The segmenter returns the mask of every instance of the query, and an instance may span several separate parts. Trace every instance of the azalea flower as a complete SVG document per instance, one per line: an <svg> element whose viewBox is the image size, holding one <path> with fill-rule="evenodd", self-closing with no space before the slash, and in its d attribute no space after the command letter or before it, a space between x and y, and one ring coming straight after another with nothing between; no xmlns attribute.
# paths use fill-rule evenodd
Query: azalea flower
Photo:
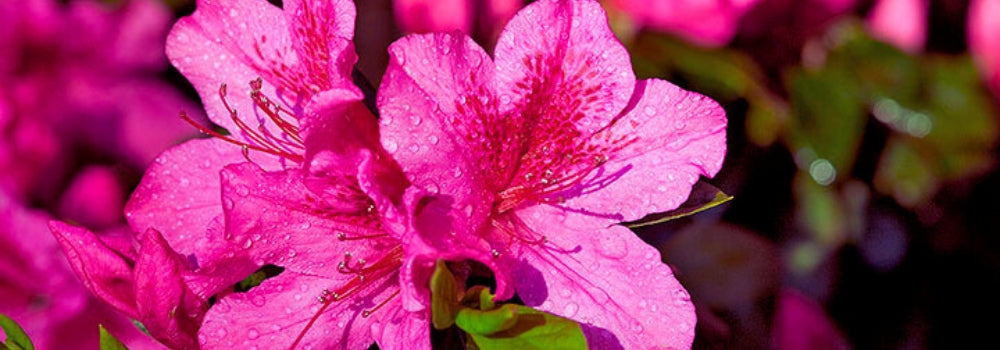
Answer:
<svg viewBox="0 0 1000 350"><path fill-rule="evenodd" d="M23 326L38 349L62 349L84 347L98 347L98 324L102 324L114 335L138 347L153 348L155 342L136 328L129 319L89 295L86 289L74 275L68 262L59 252L59 244L48 232L47 222L51 219L46 213L22 207L13 197L0 190L0 247L4 247L0 259L0 313L9 316Z"/></svg>
<svg viewBox="0 0 1000 350"><path fill-rule="evenodd" d="M176 109L194 105L156 76L167 66L162 47L170 17L169 10L157 0L133 0L114 7L96 0L71 1L67 4L54 0L27 0L0 2L0 94L5 116L0 119L0 185L17 198L50 204L58 200L59 191L70 178L74 160L86 153L116 159L129 166L144 168L159 152L194 132L176 117Z"/></svg>
<svg viewBox="0 0 1000 350"><path fill-rule="evenodd" d="M387 227L400 224L381 218L374 203L398 201L406 182L379 144L376 120L361 102L361 92L351 83L350 74L356 59L352 44L355 10L351 1L285 1L283 11L265 1L199 1L195 13L178 21L168 38L167 51L172 62L193 84L205 102L209 118L231 132L227 135L193 123L214 139L190 141L161 155L148 171L126 207L126 216L136 232L161 231L165 242L191 262L191 271L182 273L185 282L198 297L218 299L206 312L197 333L198 345L207 349L261 346L265 348L364 348L377 341L382 348L430 348L426 313L409 313L400 308L398 280L401 252L399 241L385 232ZM281 272L248 291L236 293L226 289L258 269L269 265L281 268Z"/></svg>
<svg viewBox="0 0 1000 350"><path fill-rule="evenodd" d="M393 5L395 17L400 29L404 32L409 33L445 32L453 30L458 30L491 43L495 40L502 25L508 21L523 4L523 0L394 0Z"/></svg>
<svg viewBox="0 0 1000 350"><path fill-rule="evenodd" d="M984 78L996 94L1000 95L1000 16L1000 1L992 0L974 0L970 3L968 19L968 34L969 47Z"/></svg>
<svg viewBox="0 0 1000 350"><path fill-rule="evenodd" d="M690 347L694 333L695 314L688 295L654 249L617 223L672 209L682 203L700 174L712 176L720 169L725 151L725 114L716 102L658 79L636 81L627 52L611 33L605 13L596 1L540 0L524 8L506 25L492 58L469 38L458 33L409 35L390 46L391 61L378 91L382 144L395 158L414 187L408 189L402 209L413 213L408 230L400 235L405 257L401 284L404 309L415 311L428 307L428 280L437 259L480 262L493 270L499 301L517 296L527 305L581 322L592 349Z"/></svg>
<svg viewBox="0 0 1000 350"><path fill-rule="evenodd" d="M624 12L636 25L659 31L674 33L696 43L708 46L721 46L729 42L735 35L741 19L759 0L649 0L608 0L608 4L611 8Z"/></svg>
<svg viewBox="0 0 1000 350"><path fill-rule="evenodd" d="M867 21L868 28L874 37L892 44L909 53L917 53L923 49L927 33L928 10L929 4L927 0L879 0L869 14Z"/></svg>

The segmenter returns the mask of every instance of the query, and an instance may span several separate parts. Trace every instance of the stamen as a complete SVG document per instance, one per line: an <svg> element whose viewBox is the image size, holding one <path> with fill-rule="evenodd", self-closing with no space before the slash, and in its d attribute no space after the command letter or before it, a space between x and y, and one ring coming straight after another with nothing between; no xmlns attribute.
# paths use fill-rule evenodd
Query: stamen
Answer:
<svg viewBox="0 0 1000 350"><path fill-rule="evenodd" d="M281 131L282 137L278 137L271 133L264 125L264 120L260 120L256 128L252 127L245 122L227 100L228 93L227 84L220 84L218 95L224 107L229 112L230 117L247 141L242 141L230 136L221 134L195 121L182 111L180 117L203 133L239 146L243 149L244 155L249 161L248 150L253 150L267 153L301 163L303 159L301 152L304 148L304 143L298 132L298 128L280 115L283 114L295 119L295 116L263 96L260 90L263 84L262 79L258 78L250 83L251 88L250 97L254 103Z"/></svg>
<svg viewBox="0 0 1000 350"><path fill-rule="evenodd" d="M295 348L302 340L308 330L312 328L318 318L335 302L343 300L365 289L369 284L398 272L402 264L403 253L402 246L397 245L393 248L383 257L373 264L359 269L358 274L333 292L324 289L321 295L317 298L322 305L310 319L289 348L290 350ZM363 317L368 317L373 312L382 307L388 300L381 303L371 310L366 310L362 313ZM345 260L349 259L353 255L349 252L345 254ZM366 278L366 276L372 276L372 279ZM398 292L389 298L391 300Z"/></svg>
<svg viewBox="0 0 1000 350"><path fill-rule="evenodd" d="M341 241L345 241L362 240L367 239L387 237L389 235L384 233L380 234L376 234L357 236L349 236L343 232L339 232L336 234L336 238Z"/></svg>
<svg viewBox="0 0 1000 350"><path fill-rule="evenodd" d="M400 292L401 291L397 289L395 292L386 299L371 309L367 309L362 312L362 316L366 318L370 316L373 313L384 306L397 296L398 296Z"/></svg>

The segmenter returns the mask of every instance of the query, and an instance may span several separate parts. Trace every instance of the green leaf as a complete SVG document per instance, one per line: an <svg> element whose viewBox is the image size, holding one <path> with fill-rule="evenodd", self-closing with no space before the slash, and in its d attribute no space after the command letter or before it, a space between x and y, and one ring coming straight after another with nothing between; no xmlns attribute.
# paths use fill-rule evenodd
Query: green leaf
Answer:
<svg viewBox="0 0 1000 350"><path fill-rule="evenodd" d="M584 335L580 326L577 322L521 305L506 304L497 309L489 311L483 311L467 308L462 310L456 320L456 325L468 333L477 348L485 350L502 349L573 350L588 348Z"/></svg>
<svg viewBox="0 0 1000 350"><path fill-rule="evenodd" d="M127 347L113 335L106 330L103 325L99 325L100 337L100 350L128 350L128 347Z"/></svg>
<svg viewBox="0 0 1000 350"><path fill-rule="evenodd" d="M485 311L471 308L462 308L458 313L455 319L455 324L461 329L470 334L492 334L509 329L517 323L518 317L517 305L513 304L505 304L497 308Z"/></svg>
<svg viewBox="0 0 1000 350"><path fill-rule="evenodd" d="M864 100L857 90L855 81L847 71L830 69L819 71L808 71L800 69L791 69L786 76L786 85L791 95L792 113L787 136L792 150L798 156L802 151L810 155L808 162L829 162L839 174L848 174L853 166L865 127L867 114ZM807 170L810 166L808 163L799 165Z"/></svg>
<svg viewBox="0 0 1000 350"><path fill-rule="evenodd" d="M471 287L466 291L461 303L463 305L467 307L477 308L484 311L494 309L496 306L493 300L494 296L487 287L480 285L476 285Z"/></svg>
<svg viewBox="0 0 1000 350"><path fill-rule="evenodd" d="M728 195L717 188L706 182L698 181L693 187L688 199L678 208L667 212L648 215L645 217L636 221L628 222L624 223L625 227L634 228L653 225L685 217L690 216L715 207L725 203L733 199L733 196Z"/></svg>
<svg viewBox="0 0 1000 350"><path fill-rule="evenodd" d="M12 350L34 350L34 346L27 334L14 320L0 313L0 327L7 336L5 346Z"/></svg>
<svg viewBox="0 0 1000 350"><path fill-rule="evenodd" d="M436 329L441 330L449 328L454 324L456 315L461 306L458 304L459 298L459 289L458 284L454 276L450 271L444 261L439 259L436 263L436 267L431 279L432 323Z"/></svg>
<svg viewBox="0 0 1000 350"><path fill-rule="evenodd" d="M897 138L891 138L882 156L875 175L874 184L876 189L880 192L892 195L902 206L911 208L927 200L936 192L938 185L932 169L916 150L907 143Z"/></svg>

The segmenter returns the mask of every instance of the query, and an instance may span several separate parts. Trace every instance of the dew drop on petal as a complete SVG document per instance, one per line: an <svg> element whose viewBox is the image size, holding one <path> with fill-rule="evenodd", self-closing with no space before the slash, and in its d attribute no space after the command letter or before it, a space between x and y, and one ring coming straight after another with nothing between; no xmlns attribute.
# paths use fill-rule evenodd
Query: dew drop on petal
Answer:
<svg viewBox="0 0 1000 350"><path fill-rule="evenodd" d="M570 318L574 317L579 309L579 308L578 304L571 302L564 306L564 308L562 314L563 317Z"/></svg>

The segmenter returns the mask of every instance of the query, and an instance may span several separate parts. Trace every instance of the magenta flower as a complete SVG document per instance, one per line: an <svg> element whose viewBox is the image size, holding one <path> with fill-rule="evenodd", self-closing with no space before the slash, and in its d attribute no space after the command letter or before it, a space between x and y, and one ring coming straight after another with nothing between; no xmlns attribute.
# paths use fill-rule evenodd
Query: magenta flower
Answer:
<svg viewBox="0 0 1000 350"><path fill-rule="evenodd" d="M406 259L402 274L403 304L409 311L427 307L427 281L437 257L452 261L475 260L493 269L499 300L510 298L516 293L525 304L581 322L592 348L690 347L694 332L695 314L687 293L660 259L659 253L617 222L640 219L646 214L670 210L684 201L699 174L712 176L721 168L725 147L725 113L715 102L657 79L636 81L627 53L609 29L604 11L595 1L540 0L522 9L507 25L497 45L494 60L467 37L455 34L410 35L390 46L392 58L379 91L383 146L396 158L414 187L407 191L406 209L415 211L411 229L401 236Z"/></svg>
<svg viewBox="0 0 1000 350"><path fill-rule="evenodd" d="M627 14L635 24L655 30L673 33L700 44L710 46L721 46L729 42L735 35L740 23L741 18L760 0L709 0L609 0L609 5Z"/></svg>
<svg viewBox="0 0 1000 350"><path fill-rule="evenodd" d="M190 141L163 154L150 168L125 209L128 220L137 232L159 229L167 243L193 264L192 271L183 278L198 297L216 296L217 302L207 310L197 332L201 348L363 348L377 341L383 349L430 347L428 320L424 313L409 313L400 309L398 278L401 255L400 242L384 230L400 223L380 217L374 203L399 202L406 181L381 148L374 116L361 103L361 92L351 84L350 73L356 58L351 41L356 10L350 1L285 1L283 11L264 1L200 1L194 14L179 21L169 36L167 50L171 60L192 82L201 95L211 119L231 132L228 136L203 128L216 139ZM281 267L283 272L242 294L225 289L267 264Z"/></svg>
<svg viewBox="0 0 1000 350"><path fill-rule="evenodd" d="M89 295L88 291L73 274L70 266L59 252L59 244L48 231L46 214L21 207L12 197L0 190L0 247L4 247L0 259L0 313L10 316L22 325L39 349L64 349L82 347L96 348L98 344L98 324L102 324L117 336L139 348L153 348L154 342L142 333L126 318Z"/></svg>
<svg viewBox="0 0 1000 350"><path fill-rule="evenodd" d="M849 349L850 347L844 337L827 315L822 306L815 301L797 291L789 289L778 293L772 329L772 348L780 350L789 350L812 349L822 350Z"/></svg>
<svg viewBox="0 0 1000 350"><path fill-rule="evenodd" d="M0 185L17 197L48 203L54 202L63 183L69 180L73 157L79 157L81 150L121 160L129 166L143 167L165 148L194 133L176 118L176 110L194 105L155 76L166 67L162 47L170 17L169 10L157 0L134 0L115 7L93 0L74 1L65 5L55 0L3 1L0 8L0 100L6 101L6 115L0 123ZM156 133L147 132L155 127Z"/></svg>
<svg viewBox="0 0 1000 350"><path fill-rule="evenodd" d="M156 230L149 230L135 239L128 234L111 237L100 237L85 229L54 221L49 225L77 275L93 294L125 315L143 323L153 337L172 348L184 349L196 347L194 335L207 307L206 298L202 298L185 281L192 273L189 263L169 247L161 235Z"/></svg>
<svg viewBox="0 0 1000 350"><path fill-rule="evenodd" d="M892 44L909 53L917 53L923 49L927 33L928 10L929 4L927 0L879 0L871 11L867 20L867 25L869 30L875 38Z"/></svg>
<svg viewBox="0 0 1000 350"><path fill-rule="evenodd" d="M512 17L523 4L523 0L394 0L393 7L396 19L401 31L408 33L418 33L445 32L453 30L458 30L476 37L484 38L491 42L496 38L502 25Z"/></svg>
<svg viewBox="0 0 1000 350"><path fill-rule="evenodd" d="M967 32L970 49L982 74L995 94L1000 95L1000 1L994 0L973 0L970 4L968 18L968 25Z"/></svg>

